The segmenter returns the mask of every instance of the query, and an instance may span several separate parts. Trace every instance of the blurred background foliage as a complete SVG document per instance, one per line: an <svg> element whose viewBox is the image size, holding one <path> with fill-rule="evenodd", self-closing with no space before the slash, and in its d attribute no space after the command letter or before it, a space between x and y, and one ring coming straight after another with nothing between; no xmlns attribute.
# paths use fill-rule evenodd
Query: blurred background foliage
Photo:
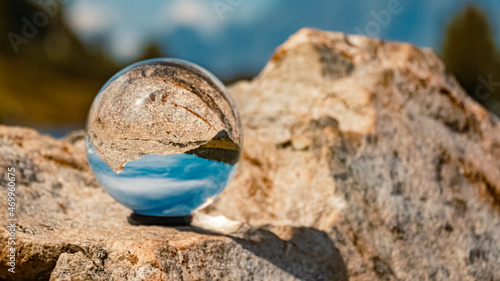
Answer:
<svg viewBox="0 0 500 281"><path fill-rule="evenodd" d="M64 20L64 11L59 11L55 16L50 18L47 25L41 27L35 26L38 30L35 36L26 44L19 44L19 53L15 52L9 40L3 40L0 47L0 122L4 124L31 126L55 135L63 135L69 130L83 127L88 110L94 97L101 87L110 77L124 66L111 57L103 50L102 45L86 45L80 39L68 26ZM0 34L7 34L14 29L21 36L24 22L19 20L25 17L31 20L30 16L41 10L36 3L23 0L3 0L0 4ZM161 57L165 55L157 44L151 43L145 47L142 53L138 56L137 60Z"/></svg>
<svg viewBox="0 0 500 281"><path fill-rule="evenodd" d="M78 29L68 15L80 12L79 4L86 0L74 0L69 7L73 9L60 8L55 15L48 18L47 24L37 28L35 36L20 44L16 53L8 34L14 33L21 35L25 22L23 17L31 21L36 13L42 10L39 2L24 0L3 0L0 4L0 33L8 39L0 41L0 123L33 127L56 136L61 136L70 130L83 127L88 110L94 97L106 80L123 67L135 61L162 56L173 56L191 60L211 70L226 83L252 78L271 56L275 47L302 26L356 33L355 28L373 19L373 13L383 9L383 5L367 7L357 0L342 5L336 2L314 1L307 5L300 1L286 3L280 0L267 2L243 0L241 7L229 7L235 11L226 18L221 17L199 23L197 28L185 19L197 20L205 14L217 14L212 5L204 6L211 8L193 14L194 4L202 0L185 0L178 21L181 25L167 36L152 35L141 38L140 50L125 58L109 47L109 38L114 38L118 49L139 40L122 40L111 32L105 33L88 34ZM447 16L436 20L438 27L429 25L435 32L430 36L418 29L426 29L411 18L415 11L429 11L430 7L413 2L404 8L402 15L394 15L388 26L383 27L377 36L389 40L407 41L420 46L430 46L440 54L450 70L471 96L490 110L500 116L500 86L500 59L499 50L496 46L494 24L481 7L464 2L454 11L446 11ZM345 14L345 10L355 11L364 7L365 12L340 19L332 19L331 13L323 12L335 2L337 13ZM277 9L278 13L257 11L255 3L261 3L262 7ZM225 24L224 29L214 31L205 27L213 23ZM242 23L240 18L249 13L253 10L256 16ZM429 13L422 12L422 22L429 22ZM138 30L139 34L146 34L148 30ZM479 85L484 85L480 89L481 97L477 94ZM155 20L145 15L143 20ZM313 3L322 3L312 8ZM126 17L122 21L130 20Z"/></svg>
<svg viewBox="0 0 500 281"><path fill-rule="evenodd" d="M0 110L0 122L4 123L36 127L41 129L50 128L56 130L81 126L95 94L110 75L120 67L98 47L87 47L80 40L68 27L63 20L63 13L58 13L55 17L50 19L47 25L43 26L33 38L29 39L29 43L19 45L19 52L16 54L9 40L2 40L0 47ZM22 0L3 0L0 4L0 33L6 35L13 30L20 35L23 23L20 19L24 17L28 18L41 9L37 5L31 2Z"/></svg>
<svg viewBox="0 0 500 281"><path fill-rule="evenodd" d="M450 70L468 93L477 101L493 112L500 116L500 52L495 43L492 27L486 14L476 7L472 6L468 6L450 22L446 30L442 51L442 56L444 61Z"/></svg>

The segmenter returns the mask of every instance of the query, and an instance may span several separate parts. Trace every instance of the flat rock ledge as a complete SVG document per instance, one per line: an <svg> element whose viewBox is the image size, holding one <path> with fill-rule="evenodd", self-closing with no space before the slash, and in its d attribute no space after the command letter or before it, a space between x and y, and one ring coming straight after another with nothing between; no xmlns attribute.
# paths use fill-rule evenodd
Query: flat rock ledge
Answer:
<svg viewBox="0 0 500 281"><path fill-rule="evenodd" d="M0 280L495 280L500 279L500 120L469 98L433 51L406 44L387 42L360 36L303 29L278 48L270 62L254 80L231 85L230 90L240 111L245 138L239 170L233 181L213 204L194 216L192 227L133 226L126 221L130 211L115 202L99 187L87 164L81 132L76 132L59 141L26 128L0 126L0 208L7 210L7 169L15 166L17 187L16 274L8 273L8 247L7 211L0 211Z"/></svg>
<svg viewBox="0 0 500 281"><path fill-rule="evenodd" d="M83 133L75 133L62 140L55 140L47 136L39 135L36 131L24 128L0 126L0 167L6 171L10 167L16 167L17 199L16 263L15 274L8 272L9 232L6 228L7 212L0 212L2 227L0 231L1 253L0 280L250 280L266 280L270 277L280 280L326 280L345 279L347 275L345 265L336 247L325 232L313 228L301 227L252 227L246 224L229 220L222 216L215 217L199 213L194 214L192 226L179 227L135 226L128 223L127 218L131 212L117 203L100 188L87 165L84 149ZM2 179L1 209L7 210L7 180L5 172ZM336 259L336 263L324 262Z"/></svg>

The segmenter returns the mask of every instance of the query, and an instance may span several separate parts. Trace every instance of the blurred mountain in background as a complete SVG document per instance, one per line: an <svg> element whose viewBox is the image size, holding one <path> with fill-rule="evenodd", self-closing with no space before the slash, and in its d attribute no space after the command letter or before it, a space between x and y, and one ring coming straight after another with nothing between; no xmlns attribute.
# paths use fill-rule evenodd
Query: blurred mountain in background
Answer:
<svg viewBox="0 0 500 281"><path fill-rule="evenodd" d="M444 61L450 70L465 89L473 98L498 116L500 116L500 53L498 47L496 46L491 26L485 13L473 6L467 6L464 11L456 16L451 22L446 30L445 37L442 49L442 56Z"/></svg>

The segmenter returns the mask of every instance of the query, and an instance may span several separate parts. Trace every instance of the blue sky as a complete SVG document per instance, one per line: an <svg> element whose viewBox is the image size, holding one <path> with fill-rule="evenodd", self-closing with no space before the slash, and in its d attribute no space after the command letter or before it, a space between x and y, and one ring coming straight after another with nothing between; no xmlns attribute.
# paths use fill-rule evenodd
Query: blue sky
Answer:
<svg viewBox="0 0 500 281"><path fill-rule="evenodd" d="M301 27L308 27L352 33L365 30L376 17L388 10L388 1L375 1L361 0L339 1L315 0L308 1L296 0L152 0L145 1L125 0L72 0L66 7L66 18L70 26L87 42L103 42L110 53L117 59L126 63L134 61L144 46L151 41L158 42L169 56L185 59L201 65L223 78L259 71L271 56L275 48ZM378 22L379 28L374 34L383 39L408 42L418 45L439 49L442 38L442 33L453 15L461 11L467 3L476 4L489 14L498 40L500 36L499 20L496 16L500 11L500 0L478 0L474 1L460 0L391 0L399 2L397 14L392 14L387 24Z"/></svg>

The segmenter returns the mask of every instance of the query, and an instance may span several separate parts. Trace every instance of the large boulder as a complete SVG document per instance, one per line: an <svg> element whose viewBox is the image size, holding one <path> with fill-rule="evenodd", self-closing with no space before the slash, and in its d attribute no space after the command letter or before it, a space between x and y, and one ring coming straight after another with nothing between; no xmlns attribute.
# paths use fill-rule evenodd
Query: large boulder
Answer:
<svg viewBox="0 0 500 281"><path fill-rule="evenodd" d="M240 172L218 200L208 211L213 215L222 214L232 219L255 225L286 225L311 227L327 232L341 252L351 280L500 280L500 123L497 117L489 113L466 94L435 53L408 44L382 41L359 36L303 29L278 48L272 59L258 77L249 82L240 82L230 88L239 107L244 128L245 140Z"/></svg>
<svg viewBox="0 0 500 281"><path fill-rule="evenodd" d="M0 212L0 280L11 280L319 280L500 280L500 128L498 119L468 97L435 54L404 43L393 43L357 36L303 29L281 46L260 75L250 82L241 82L229 87L241 113L245 139L239 170L233 181L215 202L201 213L195 213L192 227L135 226L126 222L130 211L115 202L99 187L87 165L81 132L56 141L30 129L0 126L0 208L7 210L7 169L15 166L17 187L16 274L8 273L8 251L7 211Z"/></svg>

